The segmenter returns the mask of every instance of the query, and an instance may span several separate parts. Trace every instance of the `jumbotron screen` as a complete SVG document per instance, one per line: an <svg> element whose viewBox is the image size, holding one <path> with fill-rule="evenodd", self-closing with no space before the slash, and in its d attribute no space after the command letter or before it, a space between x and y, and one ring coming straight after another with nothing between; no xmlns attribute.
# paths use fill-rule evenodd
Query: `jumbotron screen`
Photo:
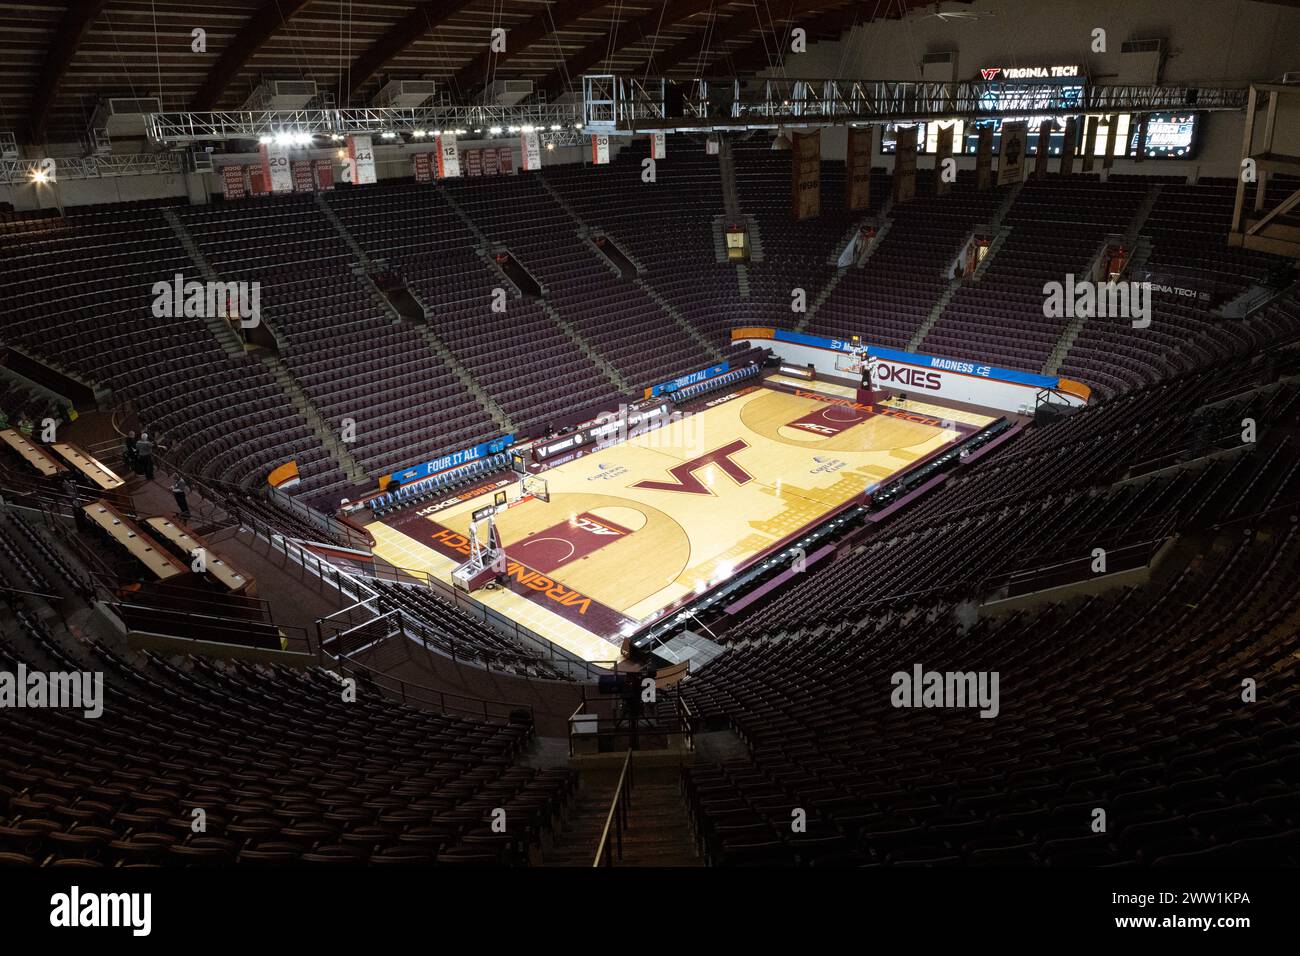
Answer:
<svg viewBox="0 0 1300 956"><path fill-rule="evenodd" d="M1145 157L1149 159L1189 159L1195 156L1198 148L1199 114L1189 113L1154 113L1149 116ZM981 120L971 123L955 122L954 153L972 155L977 154L979 129L986 126L994 127L992 152L999 155L1002 124L1013 120ZM881 140L881 154L891 155L896 152L897 130L900 126L918 125L917 150L919 154L932 154L935 150L935 138L939 127L944 124L923 122L915 124L890 124L885 127ZM1043 121L1048 119L1053 123L1049 138L1050 155L1059 156L1063 148L1066 117L1031 116L1019 118L1026 123L1028 131L1027 155L1036 156L1038 148L1038 132ZM1126 136L1128 143L1126 155L1133 158L1137 155L1138 125L1129 114L1121 114L1119 135ZM1098 140L1094 147L1094 155L1103 155L1108 147L1108 127L1098 129ZM1084 138L1081 131L1075 154L1082 155ZM1086 117L1076 117L1080 130L1086 129Z"/></svg>
<svg viewBox="0 0 1300 956"><path fill-rule="evenodd" d="M1154 113L1149 115L1144 157L1152 159L1188 159L1196 154L1199 126L1196 112L1181 113ZM1129 154L1137 154L1138 130L1135 125L1130 132Z"/></svg>

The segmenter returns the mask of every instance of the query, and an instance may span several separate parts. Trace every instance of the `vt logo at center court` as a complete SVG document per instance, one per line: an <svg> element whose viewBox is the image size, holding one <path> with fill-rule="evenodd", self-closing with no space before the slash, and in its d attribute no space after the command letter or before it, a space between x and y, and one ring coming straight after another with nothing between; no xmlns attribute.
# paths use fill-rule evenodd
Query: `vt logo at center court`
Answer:
<svg viewBox="0 0 1300 956"><path fill-rule="evenodd" d="M745 441L738 439L730 443L696 458L684 462L668 470L674 481L662 481L644 480L636 483L632 487L644 488L690 494L712 495L713 491L693 473L708 465L716 465L738 485L742 485L752 480L752 476L729 458L749 446Z"/></svg>

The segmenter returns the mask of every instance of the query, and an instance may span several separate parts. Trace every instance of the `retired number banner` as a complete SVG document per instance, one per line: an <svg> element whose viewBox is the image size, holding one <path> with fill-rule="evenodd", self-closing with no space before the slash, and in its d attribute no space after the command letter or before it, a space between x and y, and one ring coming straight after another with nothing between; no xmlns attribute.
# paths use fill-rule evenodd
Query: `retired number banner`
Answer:
<svg viewBox="0 0 1300 956"><path fill-rule="evenodd" d="M365 135L357 135L348 137L348 169L353 185L364 185L373 184L377 182L373 148L370 137Z"/></svg>
<svg viewBox="0 0 1300 956"><path fill-rule="evenodd" d="M522 134L521 141L521 147L522 167L524 171L535 171L542 167L540 138L538 132L527 132Z"/></svg>
<svg viewBox="0 0 1300 956"><path fill-rule="evenodd" d="M268 189L274 193L288 193L293 191L293 180L287 148L273 144L262 144L260 148L263 177Z"/></svg>
<svg viewBox="0 0 1300 956"><path fill-rule="evenodd" d="M461 175L459 153L455 135L451 134L446 134L438 138L438 172L439 178L456 178Z"/></svg>

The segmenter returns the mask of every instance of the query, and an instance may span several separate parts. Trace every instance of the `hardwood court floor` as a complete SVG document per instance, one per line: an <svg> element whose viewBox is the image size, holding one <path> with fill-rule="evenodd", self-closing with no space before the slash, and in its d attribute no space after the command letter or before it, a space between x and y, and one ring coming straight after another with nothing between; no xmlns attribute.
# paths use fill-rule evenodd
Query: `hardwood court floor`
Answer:
<svg viewBox="0 0 1300 956"><path fill-rule="evenodd" d="M654 431L546 470L550 501L526 500L500 513L495 520L511 564L511 589L479 590L476 599L585 659L607 661L616 658L622 634L655 619L683 599L705 591L879 483L994 419L912 401L864 407L830 387L799 383L798 395L761 387ZM471 512L492 500L489 493L432 513L415 509L371 524L376 554L396 566L424 571L445 580L463 559Z"/></svg>

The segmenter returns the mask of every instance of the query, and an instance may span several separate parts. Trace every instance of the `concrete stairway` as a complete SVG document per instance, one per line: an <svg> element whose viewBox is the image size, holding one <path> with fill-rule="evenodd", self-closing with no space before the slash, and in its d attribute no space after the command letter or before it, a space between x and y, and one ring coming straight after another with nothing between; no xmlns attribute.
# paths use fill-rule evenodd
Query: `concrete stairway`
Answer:
<svg viewBox="0 0 1300 956"><path fill-rule="evenodd" d="M713 248L716 262L723 263L728 261L726 245L726 216L715 216L712 220L712 226Z"/></svg>
<svg viewBox="0 0 1300 956"><path fill-rule="evenodd" d="M629 394L635 391L616 368L596 349L588 342L578 329L562 317L554 307L544 300L538 300L538 303L551 319L574 342L578 349L596 365L614 385L619 392Z"/></svg>
<svg viewBox="0 0 1300 956"><path fill-rule="evenodd" d="M413 326L429 347L450 370L454 373L461 383L488 412L497 424L503 434L512 434L515 430L515 426L503 408L482 388L469 371L461 364L452 351L444 345L427 323Z"/></svg>
<svg viewBox="0 0 1300 956"><path fill-rule="evenodd" d="M977 266L972 277L972 281L980 282L1011 232L1011 227L1005 225L1005 219L1024 187L1024 182L1018 182L1011 187L986 228L991 231L992 236L987 253Z"/></svg>
<svg viewBox="0 0 1300 956"><path fill-rule="evenodd" d="M757 219L752 216L745 215L740 218L746 223L750 248L750 262L761 262L765 260L765 255L762 236Z"/></svg>
<svg viewBox="0 0 1300 956"><path fill-rule="evenodd" d="M707 354L720 361L725 358L719 348L704 336L672 305L660 296L658 292L643 279L637 276L633 280L644 292L670 316L681 330L698 344Z"/></svg>
<svg viewBox="0 0 1300 956"><path fill-rule="evenodd" d="M1005 219L1024 187L1024 181L1013 184L992 217L991 224L994 229L999 229L1003 226Z"/></svg>
<svg viewBox="0 0 1300 956"><path fill-rule="evenodd" d="M543 189L570 217L573 220L580 225L585 226L586 224L575 208L545 179L540 177L535 181L539 182Z"/></svg>
<svg viewBox="0 0 1300 956"><path fill-rule="evenodd" d="M1075 341L1077 340L1087 320L1087 315L1076 315L1068 324L1060 337L1055 344L1041 370L1041 374L1050 376L1057 375Z"/></svg>
<svg viewBox="0 0 1300 956"><path fill-rule="evenodd" d="M730 139L723 135L719 140L719 169L724 205L724 212L727 218L733 220L740 218L743 214L739 201L736 180L734 156Z"/></svg>
<svg viewBox="0 0 1300 956"><path fill-rule="evenodd" d="M837 270L825 284L795 326L795 330L802 331L806 329L823 303L828 299L838 285L844 275L848 270L846 268Z"/></svg>
<svg viewBox="0 0 1300 956"><path fill-rule="evenodd" d="M1148 190L1143 200L1130 223L1125 235L1125 240L1128 245L1132 246L1137 239L1161 193L1163 187L1162 184L1153 184Z"/></svg>
<svg viewBox="0 0 1300 956"><path fill-rule="evenodd" d="M368 482L367 475L329 424L316 409L305 392L279 360L267 351L258 356L266 366L318 439L348 478L359 485Z"/></svg>
<svg viewBox="0 0 1300 956"><path fill-rule="evenodd" d="M441 196L462 221L472 234L485 246L490 244L488 238L482 231L477 224L464 210L454 198L449 190L438 187Z"/></svg>
<svg viewBox="0 0 1300 956"><path fill-rule="evenodd" d="M962 284L960 280L952 280L937 300L933 308L910 339L906 351L916 352L920 347L924 339L934 327L942 313Z"/></svg>
<svg viewBox="0 0 1300 956"><path fill-rule="evenodd" d="M680 789L675 781L637 781L632 788L628 827L622 834L622 859L618 858L615 843L614 865L625 867L698 867L704 864L697 854ZM614 793L614 784L585 788L579 794L567 829L546 854L544 866L591 867Z"/></svg>
<svg viewBox="0 0 1300 956"><path fill-rule="evenodd" d="M819 309L831 295L850 268L861 268L879 246L892 227L892 220L885 220L865 248L853 263L837 270L823 287L802 318L794 328L799 331L806 329ZM835 264L838 259L838 252L833 252L830 257L830 263ZM849 229L849 237L860 228L860 224Z"/></svg>
<svg viewBox="0 0 1300 956"><path fill-rule="evenodd" d="M551 185L542 180L542 187L568 215L575 225L577 234L591 250L592 254L609 268L620 279L629 279L644 291L677 325L682 333L694 339L701 348L716 359L722 360L722 353L702 335L642 277L647 270L640 260L612 235L604 231L602 227L588 223ZM635 275L626 276L595 244L595 238L599 235L616 248L618 255L627 260L635 270Z"/></svg>
<svg viewBox="0 0 1300 956"><path fill-rule="evenodd" d="M220 281L220 277L216 273L189 232L171 208L164 208L162 212L183 247L196 267L204 281ZM203 317L205 323L226 352L233 356L242 358L245 354L245 346L241 337L234 329L228 320L217 315L205 315Z"/></svg>
<svg viewBox="0 0 1300 956"><path fill-rule="evenodd" d="M331 225L348 247L356 261L362 266L367 273L372 272L375 264L342 223L324 198L324 193L316 192L314 196L315 201L323 216Z"/></svg>

